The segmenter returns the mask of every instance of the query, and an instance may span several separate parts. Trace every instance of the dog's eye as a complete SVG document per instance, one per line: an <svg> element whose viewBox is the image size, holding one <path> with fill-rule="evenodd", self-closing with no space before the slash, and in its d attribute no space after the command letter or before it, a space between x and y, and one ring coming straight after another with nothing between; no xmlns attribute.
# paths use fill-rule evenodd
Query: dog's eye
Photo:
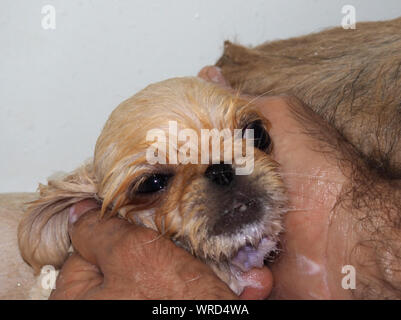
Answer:
<svg viewBox="0 0 401 320"><path fill-rule="evenodd" d="M145 179L138 187L136 191L136 192L141 194L148 193L153 193L161 190L165 188L166 187L171 176L172 175L160 174L153 174Z"/></svg>
<svg viewBox="0 0 401 320"><path fill-rule="evenodd" d="M245 130L248 129L253 129L254 137L254 147L266 152L270 151L270 148L272 143L271 139L264 126L263 125L262 121L258 120L256 120L246 125L243 129L243 137L245 134Z"/></svg>

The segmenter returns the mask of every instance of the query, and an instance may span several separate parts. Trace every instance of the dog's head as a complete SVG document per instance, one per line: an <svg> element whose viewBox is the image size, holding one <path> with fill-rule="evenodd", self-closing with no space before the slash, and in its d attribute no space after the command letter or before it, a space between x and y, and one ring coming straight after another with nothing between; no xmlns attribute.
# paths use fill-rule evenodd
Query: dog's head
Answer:
<svg viewBox="0 0 401 320"><path fill-rule="evenodd" d="M268 133L269 123L248 102L214 85L197 78L176 78L150 85L115 109L108 120L97 142L93 164L89 169L96 192L96 197L103 201L102 213L106 215L120 214L133 222L147 226L169 236L180 245L198 257L224 272L245 271L255 266L261 266L264 256L274 249L281 226L281 218L285 205L283 185L275 163L269 155L273 145Z"/></svg>

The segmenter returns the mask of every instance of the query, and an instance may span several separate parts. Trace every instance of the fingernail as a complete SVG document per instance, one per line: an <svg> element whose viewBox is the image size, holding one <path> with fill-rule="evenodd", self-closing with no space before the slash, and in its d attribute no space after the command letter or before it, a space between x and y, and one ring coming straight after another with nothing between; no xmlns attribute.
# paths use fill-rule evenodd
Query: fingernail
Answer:
<svg viewBox="0 0 401 320"><path fill-rule="evenodd" d="M222 76L221 69L218 67L210 67L209 69L208 67L207 73L208 77L212 82L220 84L220 83L224 83L224 77Z"/></svg>

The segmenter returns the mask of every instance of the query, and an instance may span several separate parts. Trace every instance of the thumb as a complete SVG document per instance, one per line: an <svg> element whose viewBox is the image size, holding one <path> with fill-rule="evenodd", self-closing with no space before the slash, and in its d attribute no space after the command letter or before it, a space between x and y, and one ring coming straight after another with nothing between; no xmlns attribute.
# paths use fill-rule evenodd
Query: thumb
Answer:
<svg viewBox="0 0 401 320"><path fill-rule="evenodd" d="M240 298L242 300L261 300L265 299L270 295L273 285L273 277L271 271L266 267L261 268L255 268L244 274L242 278L247 283L249 283L249 285L245 287L244 291L241 293Z"/></svg>

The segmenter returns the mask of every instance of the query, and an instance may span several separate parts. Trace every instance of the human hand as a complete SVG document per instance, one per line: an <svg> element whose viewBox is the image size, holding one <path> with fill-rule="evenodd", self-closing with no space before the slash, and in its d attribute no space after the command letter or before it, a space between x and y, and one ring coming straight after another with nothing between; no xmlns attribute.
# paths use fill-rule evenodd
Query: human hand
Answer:
<svg viewBox="0 0 401 320"><path fill-rule="evenodd" d="M108 219L99 220L99 214L96 201L85 200L73 206L70 215L70 237L76 252L71 255L64 265L57 279L56 288L52 293L50 299L239 299L231 291L226 284L219 279L209 267L198 260L183 249L178 247L170 240L149 229L133 225L125 220L116 217ZM246 288L240 297L244 299L252 299L265 298L270 292L272 285L271 273L265 268L260 270L251 270L247 276L259 282L261 288Z"/></svg>

